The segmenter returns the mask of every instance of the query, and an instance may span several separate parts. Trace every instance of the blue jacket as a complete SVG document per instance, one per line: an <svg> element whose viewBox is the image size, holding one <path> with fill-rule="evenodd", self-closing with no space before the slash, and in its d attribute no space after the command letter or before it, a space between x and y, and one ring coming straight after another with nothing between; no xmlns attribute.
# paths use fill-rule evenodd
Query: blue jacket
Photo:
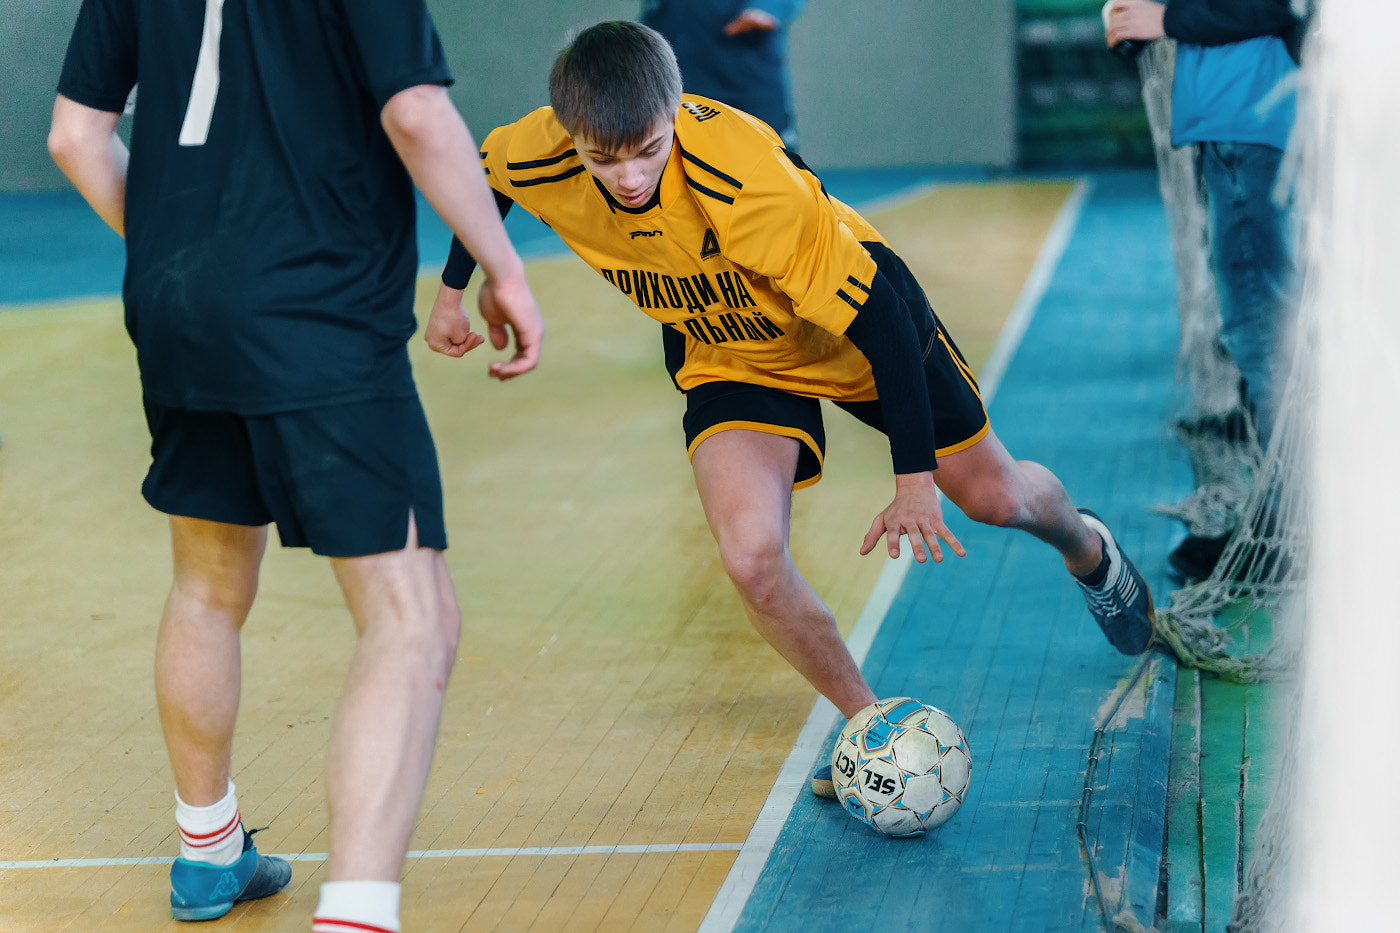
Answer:
<svg viewBox="0 0 1400 933"><path fill-rule="evenodd" d="M713 98L762 119L781 134L792 122L786 46L786 27L800 12L806 0L643 0L641 22L662 34L674 49L682 75L683 88L687 92ZM752 32L733 37L724 36L723 27L746 8L766 10L783 24L773 32Z"/></svg>
<svg viewBox="0 0 1400 933"><path fill-rule="evenodd" d="M1295 62L1300 61L1302 41L1310 16L1300 17L1293 12L1291 0L1172 0L1164 12L1164 28L1167 35L1181 42L1210 46L1225 44L1262 36L1273 35L1283 38Z"/></svg>
<svg viewBox="0 0 1400 933"><path fill-rule="evenodd" d="M1164 26L1168 35L1178 40L1172 96L1172 142L1176 147L1203 142L1237 142L1285 148L1293 126L1296 109L1296 50L1303 23L1291 13L1287 0L1172 0L1165 11Z"/></svg>

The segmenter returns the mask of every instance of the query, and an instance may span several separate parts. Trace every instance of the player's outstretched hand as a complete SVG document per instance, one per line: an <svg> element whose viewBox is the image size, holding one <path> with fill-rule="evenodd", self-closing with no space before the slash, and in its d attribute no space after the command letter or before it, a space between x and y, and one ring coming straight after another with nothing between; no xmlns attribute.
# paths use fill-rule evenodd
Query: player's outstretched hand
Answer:
<svg viewBox="0 0 1400 933"><path fill-rule="evenodd" d="M506 348L513 333L515 352L509 361L490 363L489 374L503 381L530 371L538 364L545 327L538 306L523 276L504 279L486 279L481 288L478 301L479 311L487 324L492 346L499 350Z"/></svg>
<svg viewBox="0 0 1400 933"><path fill-rule="evenodd" d="M923 564L931 555L934 562L942 562L943 555L939 539L946 543L958 557L966 556L965 549L944 523L932 472L896 474L896 493L893 501L875 519L863 542L860 552L864 556L872 551L883 535L886 539L889 556L896 559L900 553L899 537L907 535L915 560Z"/></svg>
<svg viewBox="0 0 1400 933"><path fill-rule="evenodd" d="M453 357L459 357L485 342L485 336L471 329L471 321L462 305L463 291L440 285L425 331L424 338L432 350Z"/></svg>

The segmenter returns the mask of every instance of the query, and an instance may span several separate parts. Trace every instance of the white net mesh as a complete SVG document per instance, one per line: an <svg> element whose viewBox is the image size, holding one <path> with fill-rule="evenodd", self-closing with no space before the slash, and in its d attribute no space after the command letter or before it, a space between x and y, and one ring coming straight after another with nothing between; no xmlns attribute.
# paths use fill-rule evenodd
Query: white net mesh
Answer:
<svg viewBox="0 0 1400 933"><path fill-rule="evenodd" d="M1312 382L1309 357L1300 356L1286 387L1269 449L1253 475L1243 504L1227 503L1238 508L1235 529L1209 577L1171 593L1171 602L1158 613L1158 635L1183 663L1238 682L1258 682L1296 669L1302 631L1292 605L1301 598L1305 575L1308 535L1307 456L1312 440ZM1260 652L1236 653L1237 633L1247 625L1273 632L1272 644Z"/></svg>
<svg viewBox="0 0 1400 933"><path fill-rule="evenodd" d="M1309 535L1309 455L1313 445L1316 381L1310 354L1295 355L1267 452L1261 452L1251 418L1245 414L1238 371L1221 350L1219 309L1209 259L1209 223L1193 151L1170 146L1170 97L1175 48L1169 40L1158 40L1138 57L1144 97L1156 145L1162 194L1170 223L1177 274L1181 338L1178 366L1184 397L1174 426L1191 459L1197 487L1183 502L1159 510L1183 520L1192 535L1230 538L1208 578L1175 591L1158 615L1158 638L1185 664L1243 684L1289 677L1297 670L1302 651L1305 573ZM1229 924L1228 933L1274 933L1286 927L1282 893L1289 887L1299 692L1294 687L1272 715L1289 735L1277 786L1251 789L1270 801L1255 834ZM1301 346L1312 343L1317 302L1305 298L1295 334Z"/></svg>
<svg viewBox="0 0 1400 933"><path fill-rule="evenodd" d="M1302 401L1310 397L1307 372L1295 372L1290 379L1267 457L1262 454L1240 390L1240 373L1221 346L1219 305L1210 263L1208 214L1192 148L1172 148L1170 99L1176 45L1169 39L1149 44L1138 57L1145 106L1152 130L1177 273L1177 296L1181 338L1178 354L1178 381L1182 394L1175 419L1176 432L1190 456L1196 484L1192 493L1179 503L1158 509L1183 521L1190 535L1230 539L1207 579L1176 591L1158 615L1158 637L1182 662L1242 682L1255 682L1288 667L1296 650L1285 638L1261 654L1235 654L1235 632L1298 592L1302 577L1306 520L1303 491L1304 454L1310 433Z"/></svg>

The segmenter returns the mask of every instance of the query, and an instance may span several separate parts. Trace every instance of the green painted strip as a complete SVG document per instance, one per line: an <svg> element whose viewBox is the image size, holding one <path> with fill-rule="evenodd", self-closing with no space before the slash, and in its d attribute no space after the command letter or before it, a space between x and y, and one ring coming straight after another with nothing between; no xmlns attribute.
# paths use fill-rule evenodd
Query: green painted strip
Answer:
<svg viewBox="0 0 1400 933"><path fill-rule="evenodd" d="M1201 780L1203 857L1205 867L1205 921L1203 927L1207 933L1223 932L1232 912L1242 866L1241 796L1245 738L1245 701L1251 687L1205 678L1202 682L1202 709Z"/></svg>
<svg viewBox="0 0 1400 933"><path fill-rule="evenodd" d="M1169 777L1166 858L1166 922L1172 930L1200 930L1203 916L1203 868L1201 858L1200 813L1200 672L1183 668L1178 670L1176 696L1173 713L1173 736Z"/></svg>

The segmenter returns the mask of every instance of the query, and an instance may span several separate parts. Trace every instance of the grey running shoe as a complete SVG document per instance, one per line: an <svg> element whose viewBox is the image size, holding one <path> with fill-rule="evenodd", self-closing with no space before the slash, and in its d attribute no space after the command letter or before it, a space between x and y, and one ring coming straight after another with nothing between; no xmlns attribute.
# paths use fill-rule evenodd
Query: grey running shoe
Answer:
<svg viewBox="0 0 1400 933"><path fill-rule="evenodd" d="M1155 630L1155 613L1150 592L1143 577L1120 549L1112 535L1100 518L1090 510L1081 508L1080 512L1086 524L1102 538L1109 563L1106 577L1099 586L1091 587L1079 582L1090 611L1112 645L1124 655L1140 655L1151 647Z"/></svg>
<svg viewBox="0 0 1400 933"><path fill-rule="evenodd" d="M831 764L827 763L815 770L811 778L811 789L813 794L818 797L833 799L837 796L833 780Z"/></svg>

